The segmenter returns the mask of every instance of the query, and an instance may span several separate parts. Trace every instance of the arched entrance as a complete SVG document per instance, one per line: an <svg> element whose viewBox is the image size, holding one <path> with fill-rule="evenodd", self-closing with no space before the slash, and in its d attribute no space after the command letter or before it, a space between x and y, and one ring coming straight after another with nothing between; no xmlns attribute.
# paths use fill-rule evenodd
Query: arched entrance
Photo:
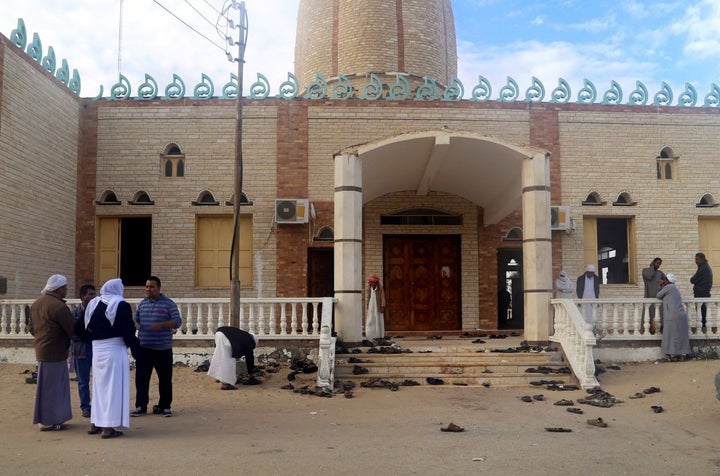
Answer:
<svg viewBox="0 0 720 476"><path fill-rule="evenodd" d="M335 156L335 219L336 231L335 254L335 294L338 299L336 329L343 340L350 342L362 340L364 274L377 274L384 266L383 236L395 234L417 235L460 234L462 268L461 311L462 329L470 329L477 325L481 309L477 302L488 287L478 280L478 262L465 261L484 246L477 239L482 228L495 224L516 210L522 209L523 253L526 257L523 268L525 321L525 334L528 341L545 341L549 334L549 300L551 296L551 245L549 221L550 199L548 156L544 151L516 146L473 134L447 131L428 131L397 136L344 150ZM379 214L368 214L369 210L380 203L389 210L406 207L403 201L425 207L455 200L450 206L461 210L468 222L455 229L440 233L431 228L381 230L379 224ZM432 269L433 275L440 275L442 270Z"/></svg>

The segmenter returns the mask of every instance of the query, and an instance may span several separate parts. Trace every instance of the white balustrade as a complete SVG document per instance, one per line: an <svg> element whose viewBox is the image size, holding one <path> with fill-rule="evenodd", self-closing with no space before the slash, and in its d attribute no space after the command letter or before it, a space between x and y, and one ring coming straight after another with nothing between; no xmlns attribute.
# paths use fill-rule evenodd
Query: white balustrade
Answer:
<svg viewBox="0 0 720 476"><path fill-rule="evenodd" d="M249 298L240 300L240 327L256 334L263 338L297 339L301 338L320 339L321 327L319 320L319 308L323 311L322 320L327 319L326 312L332 317L334 298ZM229 325L230 307L229 298L174 298L183 319L183 324L176 332L175 339L213 339L215 330L218 326ZM27 321L29 317L29 310L34 300L0 300L0 338L11 338L32 339L27 329ZM135 313L141 299L127 299ZM80 303L78 299L69 299L67 304L71 309ZM330 316L327 325L332 325ZM290 316L288 320L288 306Z"/></svg>

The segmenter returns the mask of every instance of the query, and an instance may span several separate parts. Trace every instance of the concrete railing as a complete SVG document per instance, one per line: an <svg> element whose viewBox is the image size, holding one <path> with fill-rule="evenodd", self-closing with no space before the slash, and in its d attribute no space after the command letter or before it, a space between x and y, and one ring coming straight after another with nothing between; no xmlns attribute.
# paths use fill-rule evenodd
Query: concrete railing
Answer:
<svg viewBox="0 0 720 476"><path fill-rule="evenodd" d="M549 339L560 344L573 371L584 388L591 388L598 384L595 374L593 349L600 341L657 341L658 348L662 337L662 322L661 301L657 299L640 299L555 299L551 301L554 313L554 333ZM720 299L710 298L687 298L682 301L688 315L689 336L691 340L720 340L719 326L720 320ZM706 307L706 325L702 326L702 305ZM651 314L655 316L653 324Z"/></svg>
<svg viewBox="0 0 720 476"><path fill-rule="evenodd" d="M334 385L335 345L336 338L332 336L332 320L334 303L338 301L332 297L322 298L253 298L241 299L239 312L240 328L256 334L262 339L285 341L304 339L318 339L318 364L317 386L330 389ZM183 322L173 338L179 340L207 340L209 346L212 341L217 327L229 325L230 311L230 298L179 298L174 300L178 306ZM0 300L0 339L20 340L29 340L33 338L27 327L30 307L35 300ZM135 312L140 299L127 299ZM79 299L69 299L68 306L72 309L79 304Z"/></svg>
<svg viewBox="0 0 720 476"><path fill-rule="evenodd" d="M321 339L321 323L331 326L333 305L336 300L330 296L323 298L252 298L240 299L240 328L256 334L262 339ZM174 339L213 339L216 327L229 325L230 313L230 298L179 298L174 300L178 307L184 323L177 331ZM0 300L0 338L32 339L27 327L30 307L35 300ZM72 309L80 303L78 299L69 299L67 305ZM139 299L127 299L135 312Z"/></svg>

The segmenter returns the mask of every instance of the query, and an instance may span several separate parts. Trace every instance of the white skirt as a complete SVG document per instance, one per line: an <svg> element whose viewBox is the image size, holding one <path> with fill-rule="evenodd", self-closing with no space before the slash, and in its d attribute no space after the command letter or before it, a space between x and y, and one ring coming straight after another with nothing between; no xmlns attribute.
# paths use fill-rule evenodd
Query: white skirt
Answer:
<svg viewBox="0 0 720 476"><path fill-rule="evenodd" d="M91 421L97 427L124 429L129 428L130 394L129 361L126 345L121 337L93 341L93 354L92 369L93 375Z"/></svg>

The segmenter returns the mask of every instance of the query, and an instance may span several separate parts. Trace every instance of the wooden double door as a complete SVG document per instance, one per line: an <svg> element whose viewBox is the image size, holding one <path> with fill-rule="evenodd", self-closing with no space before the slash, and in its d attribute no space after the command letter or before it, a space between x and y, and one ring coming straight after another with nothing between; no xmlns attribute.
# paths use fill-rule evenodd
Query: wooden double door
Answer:
<svg viewBox="0 0 720 476"><path fill-rule="evenodd" d="M387 331L419 331L458 330L462 328L461 305L460 250L460 235L385 235L383 244L384 254L384 283L386 299L385 323Z"/></svg>

